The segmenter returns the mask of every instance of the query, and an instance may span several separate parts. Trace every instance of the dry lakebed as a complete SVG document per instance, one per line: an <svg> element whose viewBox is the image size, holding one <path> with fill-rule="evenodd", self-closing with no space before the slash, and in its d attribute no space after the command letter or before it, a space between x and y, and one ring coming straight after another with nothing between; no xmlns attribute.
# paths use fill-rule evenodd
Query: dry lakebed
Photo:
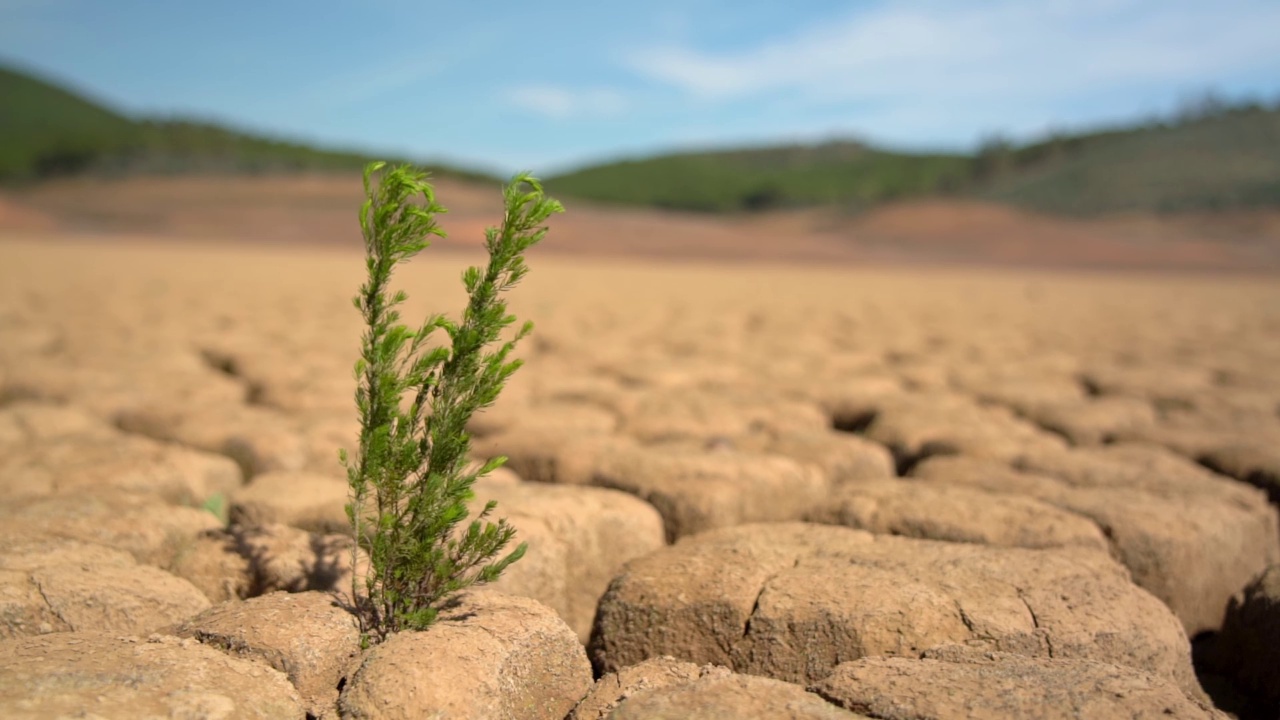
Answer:
<svg viewBox="0 0 1280 720"><path fill-rule="evenodd" d="M477 504L493 498L530 550L498 583L465 592L426 633L401 633L364 651L346 601L353 569L339 449L357 443L353 373L362 324L350 301L365 270L358 250L7 237L0 239L0 710L4 718L876 718L887 720L986 718L1280 718L1280 282L1264 277L652 262L531 253L531 272L512 296L512 310L537 328L518 350L525 363L496 404L471 423L475 459L508 455L509 465L477 483ZM479 256L432 248L397 273L409 320L462 307L461 271Z"/></svg>

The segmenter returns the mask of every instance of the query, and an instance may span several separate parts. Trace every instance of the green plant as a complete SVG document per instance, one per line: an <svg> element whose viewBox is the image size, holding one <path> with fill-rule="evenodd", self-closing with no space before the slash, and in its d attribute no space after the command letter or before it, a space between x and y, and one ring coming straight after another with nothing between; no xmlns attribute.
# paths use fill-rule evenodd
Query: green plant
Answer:
<svg viewBox="0 0 1280 720"><path fill-rule="evenodd" d="M225 526L228 521L228 507L226 495L221 492L217 492L205 499L200 508L215 516Z"/></svg>
<svg viewBox="0 0 1280 720"><path fill-rule="evenodd" d="M503 331L515 322L501 296L527 273L523 253L546 235L545 220L564 208L545 194L537 179L521 173L504 187L505 211L502 226L486 230L487 266L467 268L462 277L469 299L459 323L434 314L414 330L400 324L396 307L408 297L404 291L390 293L389 284L394 267L428 246L430 236L444 237L433 216L446 211L436 202L425 173L403 165L383 173L374 189L369 181L386 163L371 163L364 172L365 201L360 212L368 276L354 302L367 325L358 362L356 402L362 426L355 458L340 453L351 486L347 512L359 547L369 555L363 594L354 576L352 591L366 641L383 639L393 631L428 628L449 595L473 584L491 582L524 554L525 544L498 558L515 533L505 521L489 522L492 501L463 529L475 479L502 465L506 458L494 458L481 467L468 467L469 437L465 428L474 412L492 404L521 361L509 358L516 343L533 329L527 321L513 339L499 343ZM432 346L436 331L444 332L450 342Z"/></svg>

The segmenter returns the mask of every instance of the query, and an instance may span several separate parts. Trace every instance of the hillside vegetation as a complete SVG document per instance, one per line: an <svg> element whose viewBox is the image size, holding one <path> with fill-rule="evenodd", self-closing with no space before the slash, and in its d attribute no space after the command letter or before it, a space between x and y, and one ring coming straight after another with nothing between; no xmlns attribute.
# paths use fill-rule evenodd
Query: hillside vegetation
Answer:
<svg viewBox="0 0 1280 720"><path fill-rule="evenodd" d="M880 151L855 142L833 142L820 145L687 153L595 166L549 179L548 186L563 194L614 203L647 205L674 209L717 212L768 209L773 207L841 203L863 205L901 197L959 190L970 174L972 159L959 155L911 155Z"/></svg>
<svg viewBox="0 0 1280 720"><path fill-rule="evenodd" d="M993 201L1041 212L1080 216L1127 212L1171 212L1280 207L1280 106L1229 105L1208 97L1181 110L1175 119L1056 137L1020 146L993 140L971 155L892 152L854 141L679 153L596 165L550 178L545 185L554 194L612 204L718 213L831 205L855 211L893 200L943 196ZM227 172L356 171L370 159L361 153L329 150L243 133L209 123L131 118L31 75L0 66L0 184L27 183L60 176ZM494 181L488 175L436 165L430 169L439 176Z"/></svg>
<svg viewBox="0 0 1280 720"><path fill-rule="evenodd" d="M1174 122L1055 139L1007 152L1011 156L982 182L975 183L972 192L984 198L1047 212L1080 215L1133 211L1168 212L1280 207L1280 107L1268 109L1255 105L1211 108Z"/></svg>
<svg viewBox="0 0 1280 720"><path fill-rule="evenodd" d="M891 153L851 142L832 142L820 145L683 153L597 165L548 179L547 186L558 194L611 203L718 212L835 204L856 210L876 203L912 197L947 195L992 200L1042 212L1085 215L1132 211L1189 211L1280 206L1280 108L1269 109L1253 104L1235 107L1209 102L1170 121L1068 136L1064 135L1020 147L994 140L972 155Z"/></svg>
<svg viewBox="0 0 1280 720"><path fill-rule="evenodd" d="M160 120L129 117L104 107L56 85L11 68L0 67L0 183L13 184L86 173L112 175L147 173L336 171L361 169L370 158L361 153L318 149L311 146L243 133L213 124L180 120ZM489 180L488 176L449 167L432 167L438 175Z"/></svg>

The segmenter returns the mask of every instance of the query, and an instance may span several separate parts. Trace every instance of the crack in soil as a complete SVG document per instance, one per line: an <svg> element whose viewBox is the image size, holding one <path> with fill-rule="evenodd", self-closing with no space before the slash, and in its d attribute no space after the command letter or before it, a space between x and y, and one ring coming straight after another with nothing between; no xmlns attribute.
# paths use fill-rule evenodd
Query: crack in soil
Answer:
<svg viewBox="0 0 1280 720"><path fill-rule="evenodd" d="M1024 606L1032 619L1033 625L1038 635L1044 639L1046 650L1050 659L1055 658L1055 653L1052 640L1048 633L1041 626L1037 615L1022 591L1019 588L1016 592L1017 596Z"/></svg>
<svg viewBox="0 0 1280 720"><path fill-rule="evenodd" d="M745 639L750 631L752 620L759 608L761 598L771 582L780 575L788 570L793 570L799 566L801 558L797 556L793 561L790 568L786 568L770 574L761 583L760 589L756 596L751 609L743 625L743 629L740 639ZM730 652L730 648L723 648L727 653Z"/></svg>
<svg viewBox="0 0 1280 720"><path fill-rule="evenodd" d="M48 608L50 613L74 632L78 629L64 618L56 609L46 594L41 584L35 576L29 575L28 577L45 603Z"/></svg>
<svg viewBox="0 0 1280 720"><path fill-rule="evenodd" d="M965 611L963 606L959 599L955 599L953 602L962 622L969 631L972 634L976 637L982 637L975 627L972 618L969 617Z"/></svg>
<svg viewBox="0 0 1280 720"><path fill-rule="evenodd" d="M210 347L197 348L197 353L204 364L211 369L233 379L242 385L245 390L244 402L251 406L265 406L269 404L264 401L265 389L260 381L250 378L233 355Z"/></svg>

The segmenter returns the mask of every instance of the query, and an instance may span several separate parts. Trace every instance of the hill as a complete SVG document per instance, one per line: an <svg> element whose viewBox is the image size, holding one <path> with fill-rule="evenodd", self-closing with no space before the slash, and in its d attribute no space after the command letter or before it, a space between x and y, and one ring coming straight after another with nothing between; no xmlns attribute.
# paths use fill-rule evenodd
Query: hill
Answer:
<svg viewBox="0 0 1280 720"><path fill-rule="evenodd" d="M975 184L973 192L980 197L1045 212L1080 215L1135 211L1174 212L1280 207L1280 107L1269 109L1251 104L1234 107L1219 106L1174 121L1054 139L1011 151L1011 166Z"/></svg>
<svg viewBox="0 0 1280 720"><path fill-rule="evenodd" d="M17 70L0 66L0 183L13 184L81 174L107 175L206 172L256 173L290 171L339 171L360 169L370 158L359 152L319 149L308 145L235 131L215 124L183 120L161 120L131 117L107 108L51 82ZM490 180L489 176L452 167L432 166L436 174L467 179Z"/></svg>
<svg viewBox="0 0 1280 720"><path fill-rule="evenodd" d="M554 192L610 203L644 205L673 209L718 212L829 204L867 205L897 198L954 191L970 176L972 159L959 155L911 155L877 150L855 142L835 142L818 145L686 153L600 165L547 179L547 186Z"/></svg>
<svg viewBox="0 0 1280 720"><path fill-rule="evenodd" d="M1039 212L1084 216L1131 211L1159 212L1280 207L1280 107L1269 109L1253 104L1234 106L1211 104L1173 120L1052 138L1020 147L994 141L972 155L894 153L848 142L673 154L597 165L547 179L552 192L609 203L719 212L830 205L856 210L887 201L933 196L951 196L1000 202Z"/></svg>
<svg viewBox="0 0 1280 720"><path fill-rule="evenodd" d="M555 194L612 204L719 213L823 206L858 211L896 200L940 198L994 202L1038 212L1085 217L1128 212L1187 212L1280 208L1280 105L1269 108L1254 104L1231 106L1209 98L1168 120L1055 137L1021 146L995 141L972 154L894 152L853 141L680 153L596 165L547 179L548 189ZM370 159L360 152L325 149L238 131L210 123L130 117L31 74L0 66L0 184L12 185L68 176L110 176L186 173L257 173L358 170ZM438 176L493 182L493 177L453 167L428 165Z"/></svg>

